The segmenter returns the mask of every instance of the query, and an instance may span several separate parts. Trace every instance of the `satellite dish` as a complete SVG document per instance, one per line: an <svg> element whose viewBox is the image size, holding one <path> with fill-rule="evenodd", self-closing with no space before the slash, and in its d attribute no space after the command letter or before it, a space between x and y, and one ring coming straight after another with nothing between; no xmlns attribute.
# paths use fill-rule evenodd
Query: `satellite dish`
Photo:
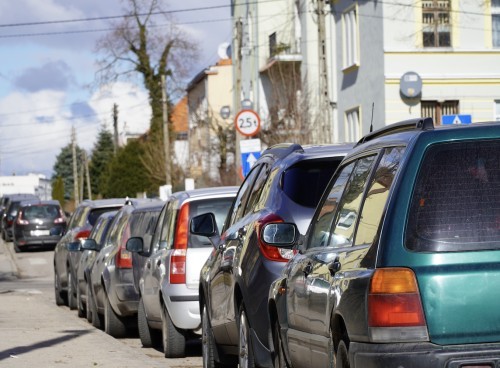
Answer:
<svg viewBox="0 0 500 368"><path fill-rule="evenodd" d="M220 44L218 48L218 55L220 59L227 59L231 58L231 45L227 42L223 42L225 43Z"/></svg>

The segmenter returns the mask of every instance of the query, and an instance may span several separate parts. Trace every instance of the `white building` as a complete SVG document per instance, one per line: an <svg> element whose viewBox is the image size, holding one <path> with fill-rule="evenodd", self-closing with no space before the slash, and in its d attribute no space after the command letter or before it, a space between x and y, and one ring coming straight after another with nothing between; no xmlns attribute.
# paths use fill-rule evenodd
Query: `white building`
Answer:
<svg viewBox="0 0 500 368"><path fill-rule="evenodd" d="M51 181L41 174L30 174L25 176L0 176L0 197L7 194L14 194L23 193L34 194L43 200L48 200L52 199L52 188Z"/></svg>
<svg viewBox="0 0 500 368"><path fill-rule="evenodd" d="M307 100L308 122L316 133L313 137L314 142L332 142L355 141L371 130L401 120L423 116L432 116L436 124L442 124L442 115L466 115L472 122L500 120L500 0L471 1L461 0L405 0L394 2L303 0L262 1L252 2L237 0L232 2L233 27L234 91L235 107L244 99L250 99L264 122L287 113L286 105L273 112L273 107L290 86L279 86L271 75L282 75L284 83L299 79L295 84L297 96ZM300 77L294 74L300 68Z"/></svg>

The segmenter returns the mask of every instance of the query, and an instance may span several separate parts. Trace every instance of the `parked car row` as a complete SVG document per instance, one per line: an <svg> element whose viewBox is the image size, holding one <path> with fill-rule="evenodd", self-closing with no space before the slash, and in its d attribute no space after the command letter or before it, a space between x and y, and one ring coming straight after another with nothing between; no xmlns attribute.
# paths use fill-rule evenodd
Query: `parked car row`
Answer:
<svg viewBox="0 0 500 368"><path fill-rule="evenodd" d="M275 219L245 226L229 217L220 236L212 216L208 214L194 218L190 229L194 233L211 237L216 249L203 269L200 281L200 308L202 312L204 367L217 367L228 365L273 367L493 367L498 365L500 354L500 312L496 305L500 295L500 122L455 126L434 126L432 119L426 118L397 123L363 137L343 160L321 198L306 232L302 234L302 226L294 220ZM262 276L265 255L291 250L297 253L282 267L281 275L270 283L261 281L260 287L250 282ZM244 258L244 252L255 240L262 259L255 263ZM269 338L268 346L263 341L267 331ZM237 200L231 212L240 206ZM258 226L257 233L248 237Z"/></svg>
<svg viewBox="0 0 500 368"><path fill-rule="evenodd" d="M161 348L167 358L184 357L187 339L201 336L203 367L463 367L497 367L500 355L500 312L496 306L500 293L500 122L478 123L468 125L436 126L429 117L400 122L368 134L355 144L312 146L282 144L264 150L240 187L207 188L175 193L166 201L110 200L109 205L96 202L82 204L71 217L67 232L55 248L55 280L56 302L78 309L78 314L117 338L123 336L137 328L143 346ZM56 264L66 263L60 271Z"/></svg>

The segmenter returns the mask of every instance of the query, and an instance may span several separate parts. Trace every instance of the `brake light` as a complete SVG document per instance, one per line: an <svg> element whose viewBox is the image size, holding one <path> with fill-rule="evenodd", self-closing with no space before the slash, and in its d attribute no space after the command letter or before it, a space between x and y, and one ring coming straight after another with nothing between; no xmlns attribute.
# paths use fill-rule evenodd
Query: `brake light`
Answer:
<svg viewBox="0 0 500 368"><path fill-rule="evenodd" d="M115 263L117 268L122 269L128 268L132 268L132 259L131 254L124 246L120 246L120 247L116 255L116 261Z"/></svg>
<svg viewBox="0 0 500 368"><path fill-rule="evenodd" d="M16 220L16 223L19 225L29 225L29 221L24 219L22 219L23 214L22 211L20 211Z"/></svg>
<svg viewBox="0 0 500 368"><path fill-rule="evenodd" d="M185 203L181 208L178 216L176 229L174 243L174 249L171 254L170 259L170 283L175 284L182 284L186 283L186 258L188 242L188 234L189 214L190 210L189 203Z"/></svg>
<svg viewBox="0 0 500 368"><path fill-rule="evenodd" d="M294 255L294 251L289 249L285 249L267 245L261 240L261 235L260 235L262 227L267 224L270 223L284 222L282 218L275 214L268 214L259 220L256 227L258 243L262 254L264 255L264 257L272 261L284 262L288 262Z"/></svg>
<svg viewBox="0 0 500 368"><path fill-rule="evenodd" d="M368 297L368 322L371 337L373 342L387 342L392 341L396 342L427 341L428 337L427 328L417 282L414 274L412 270L404 268L383 268L375 271L371 279Z"/></svg>
<svg viewBox="0 0 500 368"><path fill-rule="evenodd" d="M90 234L90 230L86 229L87 230L80 230L75 236L75 240L80 240L82 241L87 239Z"/></svg>

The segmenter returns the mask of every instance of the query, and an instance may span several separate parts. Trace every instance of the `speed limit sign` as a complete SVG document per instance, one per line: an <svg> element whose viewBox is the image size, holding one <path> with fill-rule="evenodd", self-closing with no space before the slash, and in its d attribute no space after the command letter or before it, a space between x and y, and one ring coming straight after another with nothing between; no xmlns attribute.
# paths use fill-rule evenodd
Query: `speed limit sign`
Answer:
<svg viewBox="0 0 500 368"><path fill-rule="evenodd" d="M259 132L260 128L260 117L255 111L251 110L242 110L236 115L234 123L236 128L238 132L245 136L254 136Z"/></svg>

